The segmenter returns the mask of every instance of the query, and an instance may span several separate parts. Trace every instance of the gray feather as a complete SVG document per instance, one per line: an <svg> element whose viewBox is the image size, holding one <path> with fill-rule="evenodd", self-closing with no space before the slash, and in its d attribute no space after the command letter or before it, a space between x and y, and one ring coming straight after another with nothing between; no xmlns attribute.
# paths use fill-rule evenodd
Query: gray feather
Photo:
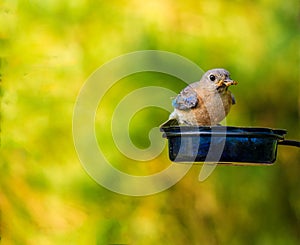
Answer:
<svg viewBox="0 0 300 245"><path fill-rule="evenodd" d="M196 107L198 103L197 93L189 86L180 92L180 94L173 100L172 104L174 108L181 110L187 110Z"/></svg>

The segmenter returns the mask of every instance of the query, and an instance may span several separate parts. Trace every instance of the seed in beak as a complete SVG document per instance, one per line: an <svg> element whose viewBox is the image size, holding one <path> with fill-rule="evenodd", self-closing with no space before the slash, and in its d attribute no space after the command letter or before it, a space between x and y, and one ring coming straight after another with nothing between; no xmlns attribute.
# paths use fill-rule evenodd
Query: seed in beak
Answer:
<svg viewBox="0 0 300 245"><path fill-rule="evenodd" d="M224 80L220 80L220 81L216 83L217 87L220 87L224 85L225 84L226 86L226 83L224 83Z"/></svg>
<svg viewBox="0 0 300 245"><path fill-rule="evenodd" d="M235 85L239 84L235 81L231 80L226 80L228 81L224 81L224 83L226 86L227 87L232 86L230 85Z"/></svg>

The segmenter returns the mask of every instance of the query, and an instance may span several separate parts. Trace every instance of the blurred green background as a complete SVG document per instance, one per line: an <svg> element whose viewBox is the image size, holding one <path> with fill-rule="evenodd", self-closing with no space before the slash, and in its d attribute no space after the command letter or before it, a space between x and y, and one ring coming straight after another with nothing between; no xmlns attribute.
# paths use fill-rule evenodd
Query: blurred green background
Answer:
<svg viewBox="0 0 300 245"><path fill-rule="evenodd" d="M205 70L216 67L225 67L240 84L232 89L237 101L227 119L227 125L244 126L258 126L288 129L288 138L300 139L299 120L300 108L299 91L299 41L299 1L261 0L252 1L192 0L179 1L163 0L146 1L130 0L125 1L59 0L0 0L1 135L1 158L0 199L1 211L0 232L2 244L286 244L300 244L300 154L298 149L280 145L276 163L268 167L218 167L205 182L198 182L199 165L193 166L186 176L173 187L161 193L145 197L129 197L110 192L91 179L80 164L74 148L72 136L72 113L77 94L85 81L95 69L106 62L122 54L138 50L153 49L169 51L179 54L193 61ZM166 80L166 86L178 92L185 86L182 82L162 74L139 74L117 84L110 92L104 105L104 113L97 118L105 125L109 125L109 119L119 98L137 87L156 85ZM145 174L159 171L169 164L166 150L152 162L136 163L119 154L105 127L98 130L98 137L107 137L105 151L121 171L137 174ZM149 146L148 131L168 118L168 112L153 108L141 112L133 118L130 132L133 142L140 147Z"/></svg>

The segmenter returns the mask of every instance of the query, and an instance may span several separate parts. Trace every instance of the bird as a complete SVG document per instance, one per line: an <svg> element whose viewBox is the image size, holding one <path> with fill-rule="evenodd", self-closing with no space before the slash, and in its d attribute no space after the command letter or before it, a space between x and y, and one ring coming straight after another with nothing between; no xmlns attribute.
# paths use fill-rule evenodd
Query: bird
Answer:
<svg viewBox="0 0 300 245"><path fill-rule="evenodd" d="M230 78L230 74L226 69L220 68L212 69L204 73L200 81L192 83L186 87L173 99L172 104L174 110L170 115L168 121L162 125L165 126L178 125L201 126L211 126L218 125L228 114L232 105L236 103L234 95L227 89L232 85L237 85L238 83Z"/></svg>

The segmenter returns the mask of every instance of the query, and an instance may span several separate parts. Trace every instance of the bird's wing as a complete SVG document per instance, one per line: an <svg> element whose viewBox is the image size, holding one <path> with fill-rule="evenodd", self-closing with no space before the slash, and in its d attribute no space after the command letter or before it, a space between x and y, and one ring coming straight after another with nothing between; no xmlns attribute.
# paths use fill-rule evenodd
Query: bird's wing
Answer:
<svg viewBox="0 0 300 245"><path fill-rule="evenodd" d="M193 108L197 106L198 102L197 94L195 90L189 86L186 87L186 88L182 90L178 96L173 100L172 104L174 108L182 110L187 110Z"/></svg>
<svg viewBox="0 0 300 245"><path fill-rule="evenodd" d="M236 101L234 96L231 92L232 105L236 104Z"/></svg>

